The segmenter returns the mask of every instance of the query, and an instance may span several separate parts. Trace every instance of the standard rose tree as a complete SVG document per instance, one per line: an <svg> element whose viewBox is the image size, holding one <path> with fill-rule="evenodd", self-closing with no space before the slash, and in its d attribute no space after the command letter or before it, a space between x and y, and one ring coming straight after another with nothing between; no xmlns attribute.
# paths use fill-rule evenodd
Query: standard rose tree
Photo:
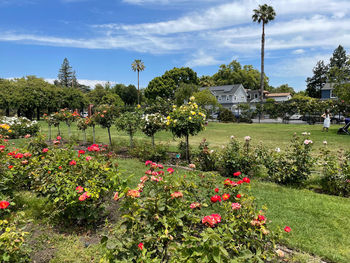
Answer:
<svg viewBox="0 0 350 263"><path fill-rule="evenodd" d="M109 144L112 145L112 143L110 129L116 117L117 113L115 106L111 105L100 105L96 110L96 112L94 116L96 123L100 124L103 128L107 128L108 132L109 140Z"/></svg>
<svg viewBox="0 0 350 263"><path fill-rule="evenodd" d="M169 128L175 137L181 138L185 136L186 142L186 159L190 164L189 145L189 137L190 135L194 136L204 129L204 125L206 117L201 108L194 102L195 98L191 97L188 104L177 107L174 105L172 111L167 118L167 122L166 124Z"/></svg>

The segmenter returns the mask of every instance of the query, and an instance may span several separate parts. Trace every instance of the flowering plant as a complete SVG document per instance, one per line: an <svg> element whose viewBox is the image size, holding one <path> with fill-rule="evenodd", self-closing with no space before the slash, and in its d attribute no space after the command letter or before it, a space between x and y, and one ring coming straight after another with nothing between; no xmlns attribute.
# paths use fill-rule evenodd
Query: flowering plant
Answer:
<svg viewBox="0 0 350 263"><path fill-rule="evenodd" d="M137 187L133 189L127 188L118 195L123 218L116 227L112 235L104 236L101 241L107 251L103 258L108 262L124 261L129 262L189 262L228 262L233 259L250 261L254 259L269 260L273 257L274 234L269 231L262 211L256 211L253 197L245 193L250 182L241 175L225 186L223 181L211 173L200 177L194 173L184 176L173 170L164 171L161 166L149 160L145 164L149 168L141 178ZM217 199L221 198L221 202L211 203L210 197L219 182L223 190L217 189Z"/></svg>
<svg viewBox="0 0 350 263"><path fill-rule="evenodd" d="M204 114L202 109L194 102L195 97L191 97L189 103L176 108L175 104L171 113L167 116L167 120L166 124L169 128L175 137L179 138L184 137L186 138L186 153L187 161L190 162L189 149L189 136L192 135L192 136L197 134L204 129L204 124L206 119L206 115Z"/></svg>
<svg viewBox="0 0 350 263"><path fill-rule="evenodd" d="M165 128L166 119L162 114L158 113L154 113L152 114L145 114L142 118L142 120L141 129L143 133L152 138L152 144L154 147L154 135L159 131Z"/></svg>
<svg viewBox="0 0 350 263"><path fill-rule="evenodd" d="M32 135L36 135L39 131L40 127L37 121L31 121L28 119L24 117L3 117L1 118L0 119L0 135L4 137L4 136L8 136L8 138L16 138L23 137L28 134L32 136Z"/></svg>

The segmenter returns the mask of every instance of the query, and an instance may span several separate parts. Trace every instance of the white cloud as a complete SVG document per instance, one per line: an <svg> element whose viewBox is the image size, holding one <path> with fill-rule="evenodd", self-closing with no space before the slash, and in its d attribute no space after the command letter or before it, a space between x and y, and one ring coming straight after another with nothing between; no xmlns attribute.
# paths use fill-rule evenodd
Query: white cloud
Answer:
<svg viewBox="0 0 350 263"><path fill-rule="evenodd" d="M303 49L297 49L293 51L292 54L296 54L297 55L305 53L305 50Z"/></svg>
<svg viewBox="0 0 350 263"><path fill-rule="evenodd" d="M112 81L98 80L94 80L82 79L78 79L78 83L82 84L83 85L89 86L89 87L93 88L98 84L104 85L108 83L112 84L110 85L114 85L117 83ZM46 81L53 84L56 79L46 78L45 81Z"/></svg>
<svg viewBox="0 0 350 263"><path fill-rule="evenodd" d="M203 50L200 50L200 51L194 54L190 60L186 62L185 66L189 67L204 66L216 65L224 62L219 60L218 60L207 52Z"/></svg>

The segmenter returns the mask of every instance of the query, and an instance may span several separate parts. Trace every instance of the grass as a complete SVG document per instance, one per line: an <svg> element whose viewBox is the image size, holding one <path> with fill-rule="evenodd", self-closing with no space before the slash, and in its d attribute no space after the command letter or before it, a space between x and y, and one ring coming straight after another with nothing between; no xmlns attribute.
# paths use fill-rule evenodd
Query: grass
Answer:
<svg viewBox="0 0 350 263"><path fill-rule="evenodd" d="M331 149L337 150L339 149L350 150L350 136L337 135L337 131L342 125L331 125L329 132L322 132L322 125L281 124L261 124L225 123L209 122L205 130L195 136L190 136L190 143L194 148L200 143L203 138L207 138L211 146L216 148L226 144L232 134L241 141L248 135L251 136L253 143L263 142L266 145L273 148L277 147L284 148L288 145L291 138L294 133L300 134L305 131L311 133L311 137L314 142L314 146L316 150L322 147L323 141L326 140ZM174 151L180 140L181 139L174 139L172 135L169 131L162 131L155 135L155 141L169 144ZM111 128L112 139L117 143L127 144L129 139L127 134L123 132L117 131L115 127ZM108 137L107 130L96 125L96 137L98 142L104 143L108 143ZM82 132L77 130L75 124L72 125L72 137L82 140L83 138ZM135 137L136 140L150 142L150 139L142 133L138 132ZM68 128L63 122L60 127L63 139L68 137ZM41 120L41 130L44 134L48 134L48 127L46 123ZM87 131L88 138L92 139L92 132L90 127ZM52 132L53 136L57 134L57 129L53 127Z"/></svg>
<svg viewBox="0 0 350 263"><path fill-rule="evenodd" d="M259 205L265 205L268 207L267 218L271 220L271 224L274 229L280 229L287 225L291 227L293 231L288 234L283 234L283 241L288 246L292 248L296 248L309 253L317 255L335 262L350 262L350 238L349 240L350 229L348 214L350 210L350 199L322 194L318 194L308 190L302 190L279 186L272 183L252 182L252 193L257 199Z"/></svg>

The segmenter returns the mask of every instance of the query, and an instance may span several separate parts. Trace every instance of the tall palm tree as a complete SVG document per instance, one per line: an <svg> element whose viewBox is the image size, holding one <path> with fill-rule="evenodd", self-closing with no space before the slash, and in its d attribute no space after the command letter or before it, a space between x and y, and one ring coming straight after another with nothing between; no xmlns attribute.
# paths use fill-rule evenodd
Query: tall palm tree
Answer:
<svg viewBox="0 0 350 263"><path fill-rule="evenodd" d="M138 104L140 104L140 99L139 82L139 72L144 70L145 68L144 64L141 60L137 59L136 58L132 64L132 69L133 71L137 71L138 75Z"/></svg>
<svg viewBox="0 0 350 263"><path fill-rule="evenodd" d="M260 79L261 99L261 104L263 99L264 85L264 57L265 37L265 24L268 24L268 22L274 20L276 14L272 6L269 6L266 4L263 5L259 5L259 9L255 9L253 10L254 14L252 16L253 22L263 23L262 24L262 30L261 51L261 75Z"/></svg>

